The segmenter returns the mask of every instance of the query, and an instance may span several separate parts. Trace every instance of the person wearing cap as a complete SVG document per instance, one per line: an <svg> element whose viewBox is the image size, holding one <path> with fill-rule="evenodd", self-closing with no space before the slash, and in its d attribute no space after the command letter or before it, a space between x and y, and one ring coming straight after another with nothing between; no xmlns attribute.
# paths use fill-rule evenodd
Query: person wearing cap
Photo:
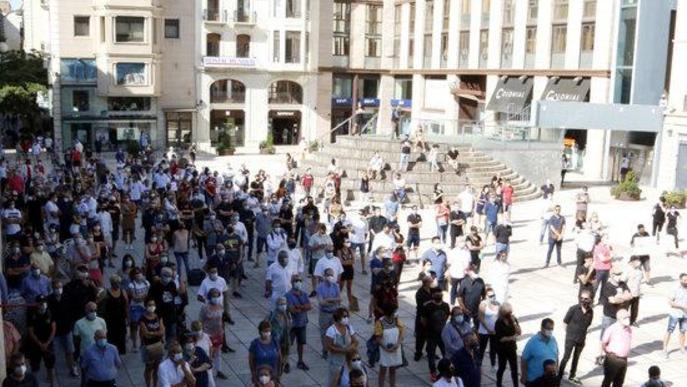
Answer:
<svg viewBox="0 0 687 387"><path fill-rule="evenodd" d="M32 372L36 373L39 371L41 360L43 360L47 370L48 382L52 385L54 376L53 371L55 363L55 357L53 347L53 342L56 332L56 322L48 308L48 302L46 296L40 295L35 300L37 307L30 311L27 321L28 331L28 341L26 344L27 357L29 358Z"/></svg>
<svg viewBox="0 0 687 387"><path fill-rule="evenodd" d="M116 380L118 369L122 367L123 363L116 347L107 341L107 332L103 329L97 329L94 334L94 343L88 347L81 358L81 367L84 373L84 379L86 387L116 387Z"/></svg>
<svg viewBox="0 0 687 387"><path fill-rule="evenodd" d="M436 367L436 350L438 346L443 358L445 354L445 349L442 337L442 333L448 318L450 315L449 305L443 301L443 291L438 287L431 288L432 299L424 304L422 310L422 325L426 332L427 344L427 350L428 364L431 376L433 382L437 380Z"/></svg>
<svg viewBox="0 0 687 387"><path fill-rule="evenodd" d="M619 309L616 314L617 318L616 322L604 330L601 341L602 353L605 355L603 365L604 378L600 387L619 387L623 385L628 364L627 360L630 354L633 334L633 330L630 324L630 319L629 312L625 309Z"/></svg>

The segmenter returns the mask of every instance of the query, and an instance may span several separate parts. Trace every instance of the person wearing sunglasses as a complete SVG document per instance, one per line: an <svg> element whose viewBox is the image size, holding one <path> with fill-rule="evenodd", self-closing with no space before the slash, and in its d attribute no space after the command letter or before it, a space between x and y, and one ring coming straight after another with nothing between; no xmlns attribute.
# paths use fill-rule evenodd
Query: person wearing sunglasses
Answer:
<svg viewBox="0 0 687 387"><path fill-rule="evenodd" d="M569 381L574 384L581 384L580 380L575 376L579 358L584 347L588 328L593 320L592 295L587 289L580 292L579 303L570 307L567 312L563 320L566 325L566 333L564 354L560 364L558 375L559 381L563 378L567 363L572 353L572 362L568 378Z"/></svg>

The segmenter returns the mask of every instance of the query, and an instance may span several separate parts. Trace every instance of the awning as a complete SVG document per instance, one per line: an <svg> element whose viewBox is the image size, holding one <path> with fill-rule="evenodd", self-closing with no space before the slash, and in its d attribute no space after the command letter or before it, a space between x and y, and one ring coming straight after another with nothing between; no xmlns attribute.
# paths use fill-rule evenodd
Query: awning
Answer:
<svg viewBox="0 0 687 387"><path fill-rule="evenodd" d="M532 99L533 77L508 77L502 76L493 92L491 99L486 109L499 112L510 113L517 113L523 111Z"/></svg>
<svg viewBox="0 0 687 387"><path fill-rule="evenodd" d="M548 80L547 85L541 97L541 100L564 102L587 102L590 89L591 82L590 78L567 78L553 77Z"/></svg>

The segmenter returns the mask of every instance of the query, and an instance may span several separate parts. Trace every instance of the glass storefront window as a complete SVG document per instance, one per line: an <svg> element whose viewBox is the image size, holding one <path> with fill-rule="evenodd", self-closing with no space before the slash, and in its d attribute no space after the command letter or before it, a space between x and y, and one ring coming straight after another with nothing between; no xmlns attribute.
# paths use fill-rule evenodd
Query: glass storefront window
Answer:
<svg viewBox="0 0 687 387"><path fill-rule="evenodd" d="M60 63L61 81L65 82L88 83L97 81L97 69L95 59L62 59Z"/></svg>
<svg viewBox="0 0 687 387"><path fill-rule="evenodd" d="M622 8L621 13L618 39L617 62L617 66L633 66L634 60L634 52L636 29L637 11L636 7Z"/></svg>
<svg viewBox="0 0 687 387"><path fill-rule="evenodd" d="M116 63L116 75L117 85L145 85L148 83L147 80L146 63Z"/></svg>
<svg viewBox="0 0 687 387"><path fill-rule="evenodd" d="M412 98L412 87L413 83L411 78L397 78L395 81L394 99L398 99L411 100Z"/></svg>
<svg viewBox="0 0 687 387"><path fill-rule="evenodd" d="M149 111L151 108L151 97L108 97L108 110L116 112L127 111Z"/></svg>
<svg viewBox="0 0 687 387"><path fill-rule="evenodd" d="M333 78L333 89L332 94L333 98L352 98L352 77L340 77L338 76Z"/></svg>

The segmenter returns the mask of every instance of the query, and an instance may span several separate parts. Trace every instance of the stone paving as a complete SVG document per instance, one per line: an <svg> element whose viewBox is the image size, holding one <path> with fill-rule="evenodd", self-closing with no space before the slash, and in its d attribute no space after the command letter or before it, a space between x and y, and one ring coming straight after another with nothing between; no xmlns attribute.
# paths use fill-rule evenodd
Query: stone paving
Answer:
<svg viewBox="0 0 687 387"><path fill-rule="evenodd" d="M564 340L563 317L568 307L576 302L577 287L572 285L576 247L569 233L563 247L563 266L543 269L546 247L538 243L541 201L516 203L513 212L513 233L511 251L510 301L524 331L517 345L521 352L526 340L536 333L542 318L551 317L556 322L555 335L562 353ZM636 329L625 386L638 386L645 381L648 367L657 364L661 366L664 378L679 386L687 386L687 370L684 366L687 355L678 352L677 338L673 336L670 357L666 360L661 350L661 341L665 330L668 309L667 298L677 284L678 273L687 272L684 247L681 256L676 254L667 238L663 238L652 256L654 287L644 285L639 314L640 327ZM267 314L267 301L263 296L265 267L255 269L250 265L246 265L248 280L242 290L243 299L232 299L232 314L236 324L227 328L228 343L237 353L222 355L223 371L230 378L225 381L218 380L217 386L249 386L248 347L257 334L257 325ZM604 223L609 226L609 235L617 256L627 256L630 238L638 223L650 224L651 208L658 196L656 192L644 192L648 199L630 203L611 200L608 187L594 187L590 189L591 196L590 213L596 211ZM305 361L311 368L307 373L295 368L296 354L291 355L292 372L283 377L283 386L320 386L326 375L327 364L319 355L320 344L317 327L317 311L309 314L308 343L305 353ZM411 357L414 349L413 324L415 312L414 293L418 287L416 267L406 267L399 287L400 315L408 328L405 340L405 353ZM602 307L596 306L594 319L578 369L578 375L586 386L599 386L603 377L602 369L592 364L599 351L598 340ZM364 342L371 334L373 326L365 323L370 278L361 274L360 265L356 264L354 293L360 298L361 313L352 315L351 322L360 335L361 349L364 359ZM245 161L251 168L258 159L261 167L276 175L281 172L283 155L269 156L239 156L201 160L200 165L223 169L230 158L235 169ZM125 366L119 373L117 381L119 387L144 386L142 365L139 354L129 353L124 356ZM397 382L398 387L429 385L427 361L425 357L419 362L410 361L409 366L398 371ZM569 225L574 211L573 190L566 190L556 194L555 201L561 204ZM422 211L424 219L422 248L429 248L429 238L434 232L430 207ZM78 380L67 376L63 356L58 355L58 384L63 387L79 385ZM495 373L484 365L482 386L495 386ZM482 275L487 278L494 245L486 247ZM195 319L200 307L193 301L188 308L188 316ZM370 386L377 386L376 370L370 374ZM189 299L195 300L196 288L191 288ZM504 376L506 385L510 385L508 370ZM45 384L45 374L41 371L40 380ZM143 251L139 237L137 251ZM200 265L194 254L191 262Z"/></svg>

